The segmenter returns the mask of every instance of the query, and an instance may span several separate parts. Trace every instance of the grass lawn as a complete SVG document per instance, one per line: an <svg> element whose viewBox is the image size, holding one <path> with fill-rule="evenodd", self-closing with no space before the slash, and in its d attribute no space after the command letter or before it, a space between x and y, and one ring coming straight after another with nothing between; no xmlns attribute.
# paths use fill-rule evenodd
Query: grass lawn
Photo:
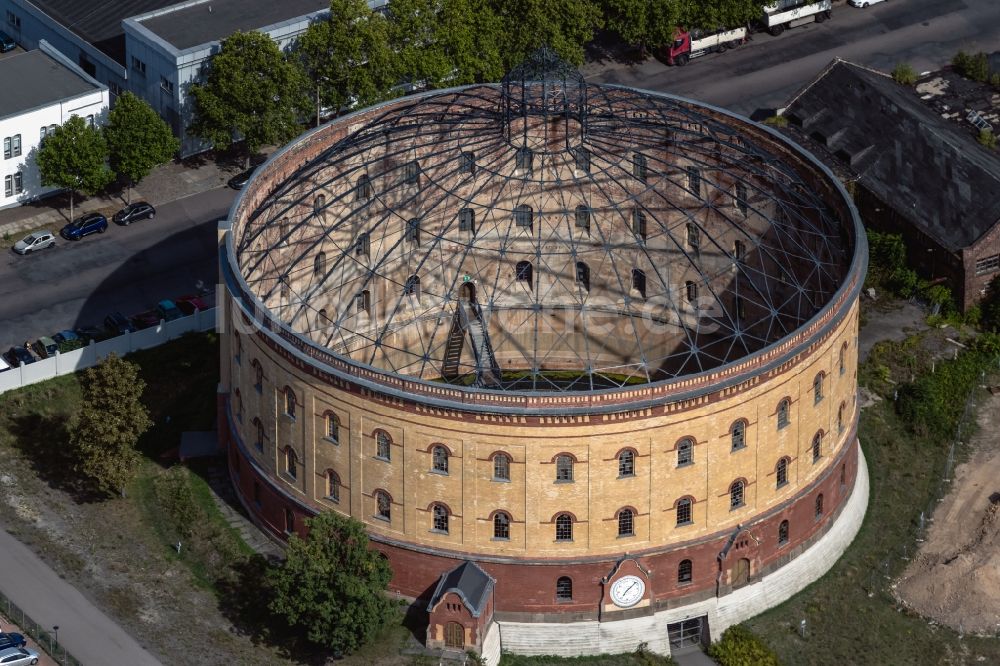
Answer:
<svg viewBox="0 0 1000 666"><path fill-rule="evenodd" d="M914 436L895 412L890 388L887 399L863 410L859 434L869 467L871 489L867 515L857 538L834 567L824 577L783 604L745 623L773 649L784 664L877 665L1000 663L1000 640L963 636L945 627L937 626L900 608L887 589L893 577L899 575L914 552L914 540L921 511L926 511L936 498L950 442ZM876 353L860 373L864 384L866 379L891 387L885 380L921 372L930 361L910 339L886 353ZM806 638L799 635L798 628L801 620L807 620ZM967 452L956 449L956 460Z"/></svg>

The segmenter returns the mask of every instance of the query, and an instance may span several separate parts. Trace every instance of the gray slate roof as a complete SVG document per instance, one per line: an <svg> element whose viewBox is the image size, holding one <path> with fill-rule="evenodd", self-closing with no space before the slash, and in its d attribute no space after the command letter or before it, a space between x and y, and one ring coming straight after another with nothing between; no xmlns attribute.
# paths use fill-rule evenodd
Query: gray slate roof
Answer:
<svg viewBox="0 0 1000 666"><path fill-rule="evenodd" d="M32 3L56 21L120 63L124 64L125 54L125 40L121 23L123 19L176 4L181 0L112 0L108 1L86 0L31 0Z"/></svg>
<svg viewBox="0 0 1000 666"><path fill-rule="evenodd" d="M452 570L442 575L428 606L428 612L432 611L434 607L447 592L455 592L462 598L464 603L474 617L479 617L484 609L495 582L493 578L473 562L467 560Z"/></svg>
<svg viewBox="0 0 1000 666"><path fill-rule="evenodd" d="M237 31L251 31L324 10L329 10L329 0L210 0L141 20L142 25L180 51L203 44L222 40Z"/></svg>
<svg viewBox="0 0 1000 666"><path fill-rule="evenodd" d="M791 101L784 112L791 122L851 171L862 185L951 252L970 246L1000 220L1000 156L981 147L975 139L971 129L942 118L925 106L912 89L897 84L888 76L838 59Z"/></svg>
<svg viewBox="0 0 1000 666"><path fill-rule="evenodd" d="M0 94L0 119L13 116L97 90L102 87L44 51L38 49L10 56L0 60L0 91L16 91L16 94Z"/></svg>

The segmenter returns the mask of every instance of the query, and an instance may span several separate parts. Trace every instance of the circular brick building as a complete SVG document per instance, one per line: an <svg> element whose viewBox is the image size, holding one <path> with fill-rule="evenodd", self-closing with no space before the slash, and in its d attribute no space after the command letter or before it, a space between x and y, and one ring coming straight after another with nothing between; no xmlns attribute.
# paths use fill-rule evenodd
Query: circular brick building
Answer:
<svg viewBox="0 0 1000 666"><path fill-rule="evenodd" d="M576 71L542 51L497 84L469 86L398 99L334 120L285 147L257 172L220 228L224 316L220 425L237 493L258 523L278 538L303 530L305 517L333 510L361 520L394 569L392 589L429 609L428 645L495 651L499 640L512 651L575 654L632 650L641 641L660 652L717 635L727 626L779 602L826 571L854 536L867 503L867 475L856 437L858 296L868 260L863 230L849 198L832 174L806 152L771 130L722 110L663 94L584 82Z"/></svg>

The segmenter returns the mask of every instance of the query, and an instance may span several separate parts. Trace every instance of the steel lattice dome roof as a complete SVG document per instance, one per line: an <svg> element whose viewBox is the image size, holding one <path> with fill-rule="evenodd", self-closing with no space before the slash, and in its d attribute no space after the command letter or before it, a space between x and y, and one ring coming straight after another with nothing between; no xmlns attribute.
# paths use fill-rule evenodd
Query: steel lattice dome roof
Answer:
<svg viewBox="0 0 1000 666"><path fill-rule="evenodd" d="M622 87L591 84L548 51L541 51L498 84L468 86L396 101L333 121L345 130L318 154L268 186L235 234L233 251L245 287L285 326L343 359L407 377L501 390L579 391L661 381L718 368L777 343L820 313L844 284L855 253L855 231L838 185L795 147L752 122L681 98ZM249 187L262 188L260 174Z"/></svg>

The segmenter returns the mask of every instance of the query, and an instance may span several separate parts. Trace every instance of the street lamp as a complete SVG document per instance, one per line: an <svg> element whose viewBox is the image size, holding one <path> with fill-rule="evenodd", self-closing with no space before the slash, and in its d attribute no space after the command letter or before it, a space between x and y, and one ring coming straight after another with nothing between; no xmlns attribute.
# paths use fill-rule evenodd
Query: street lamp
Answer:
<svg viewBox="0 0 1000 666"><path fill-rule="evenodd" d="M55 644L58 645L58 632L59 626L54 624L53 629Z"/></svg>

